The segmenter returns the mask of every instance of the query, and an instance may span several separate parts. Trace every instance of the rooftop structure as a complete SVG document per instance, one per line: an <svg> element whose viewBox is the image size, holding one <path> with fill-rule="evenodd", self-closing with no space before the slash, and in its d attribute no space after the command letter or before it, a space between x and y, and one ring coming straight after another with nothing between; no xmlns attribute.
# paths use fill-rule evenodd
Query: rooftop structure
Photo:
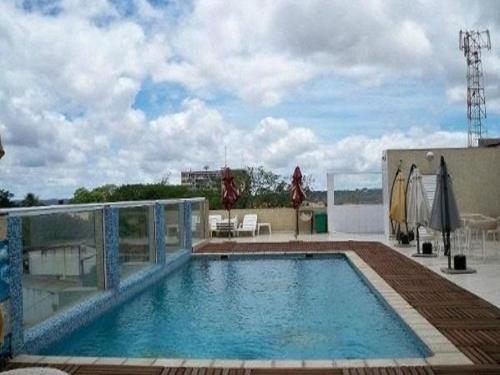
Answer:
<svg viewBox="0 0 500 375"><path fill-rule="evenodd" d="M459 36L459 45L465 56L467 64L467 107L468 129L468 147L474 147L478 145L478 141L485 135L486 129L482 120L486 118L486 103L484 91L483 75L481 53L481 48L491 49L490 35L488 30L483 31L461 30Z"/></svg>
<svg viewBox="0 0 500 375"><path fill-rule="evenodd" d="M204 169L206 170L184 171L181 172L181 184L185 186L190 186L193 190L208 189L216 189L220 186L222 173L222 168L218 170L212 170ZM235 169L232 173L242 173L245 171L242 169Z"/></svg>

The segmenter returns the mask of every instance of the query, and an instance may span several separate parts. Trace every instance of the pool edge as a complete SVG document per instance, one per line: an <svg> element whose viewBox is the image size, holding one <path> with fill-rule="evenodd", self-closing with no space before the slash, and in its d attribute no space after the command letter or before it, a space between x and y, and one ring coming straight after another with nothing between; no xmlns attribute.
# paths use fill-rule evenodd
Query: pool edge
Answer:
<svg viewBox="0 0 500 375"><path fill-rule="evenodd" d="M344 254L355 271L361 274L365 280L382 299L429 349L431 355L426 357L412 358L351 359L299 360L249 360L227 359L163 358L90 357L20 355L12 359L12 362L42 364L95 364L151 366L178 367L246 368L274 368L278 369L303 368L312 369L364 367L428 366L443 365L470 365L474 363L466 356L414 308L397 292L374 270L352 250L333 250L329 251L293 251L210 253L192 253L190 257L248 256L287 255L297 255L316 254L320 255L335 254Z"/></svg>

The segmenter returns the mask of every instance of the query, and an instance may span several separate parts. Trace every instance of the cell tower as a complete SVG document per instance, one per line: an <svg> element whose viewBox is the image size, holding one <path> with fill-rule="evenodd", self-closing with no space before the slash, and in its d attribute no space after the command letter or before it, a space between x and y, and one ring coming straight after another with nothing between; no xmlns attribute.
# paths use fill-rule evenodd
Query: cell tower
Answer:
<svg viewBox="0 0 500 375"><path fill-rule="evenodd" d="M468 30L464 31L460 30L459 37L459 44L460 50L463 50L467 65L467 107L468 129L468 147L474 147L478 145L478 141L486 134L486 128L482 121L486 116L486 112L481 55L481 48L491 49L490 35L488 30L482 31L476 31Z"/></svg>

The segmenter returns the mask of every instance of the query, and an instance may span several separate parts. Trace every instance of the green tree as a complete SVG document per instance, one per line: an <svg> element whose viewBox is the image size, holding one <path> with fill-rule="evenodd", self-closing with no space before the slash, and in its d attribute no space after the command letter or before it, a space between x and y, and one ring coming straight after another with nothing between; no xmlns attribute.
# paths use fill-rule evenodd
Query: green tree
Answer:
<svg viewBox="0 0 500 375"><path fill-rule="evenodd" d="M5 208L14 207L15 205L16 204L12 201L13 195L13 194L7 190L0 189L0 207Z"/></svg>
<svg viewBox="0 0 500 375"><path fill-rule="evenodd" d="M116 185L108 184L94 189L90 191L82 187L76 190L73 197L70 201L70 203L78 204L85 203L96 203L107 202L111 200L112 196L116 190Z"/></svg>
<svg viewBox="0 0 500 375"><path fill-rule="evenodd" d="M75 191L70 203L83 203L123 201L154 200L199 197L204 197L208 200L210 209L222 209L222 180L217 181L216 188L193 190L186 186L178 185L169 185L167 177L158 183L150 184L130 184L118 186L112 185L106 185L90 190L81 187ZM285 207L290 206L290 186L291 178L285 178L261 166L259 167L249 167L243 170L234 170L233 174L236 184L240 191L240 197L236 204L235 208ZM312 178L305 176L304 181L304 186L307 194Z"/></svg>
<svg viewBox="0 0 500 375"><path fill-rule="evenodd" d="M35 194L31 193L27 193L24 199L22 200L21 205L21 206L26 207L38 206L41 205L39 199Z"/></svg>

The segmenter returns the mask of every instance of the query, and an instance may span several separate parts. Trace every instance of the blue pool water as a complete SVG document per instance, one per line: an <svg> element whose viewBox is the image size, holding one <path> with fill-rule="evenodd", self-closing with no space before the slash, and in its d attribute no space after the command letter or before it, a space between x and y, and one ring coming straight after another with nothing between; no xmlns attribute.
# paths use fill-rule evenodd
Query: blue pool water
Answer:
<svg viewBox="0 0 500 375"><path fill-rule="evenodd" d="M373 292L355 271L343 255L317 258L241 258L226 260L193 259L181 268L135 297L51 346L41 354L52 355L208 358L237 359L305 359L422 357L428 354L424 345Z"/></svg>

